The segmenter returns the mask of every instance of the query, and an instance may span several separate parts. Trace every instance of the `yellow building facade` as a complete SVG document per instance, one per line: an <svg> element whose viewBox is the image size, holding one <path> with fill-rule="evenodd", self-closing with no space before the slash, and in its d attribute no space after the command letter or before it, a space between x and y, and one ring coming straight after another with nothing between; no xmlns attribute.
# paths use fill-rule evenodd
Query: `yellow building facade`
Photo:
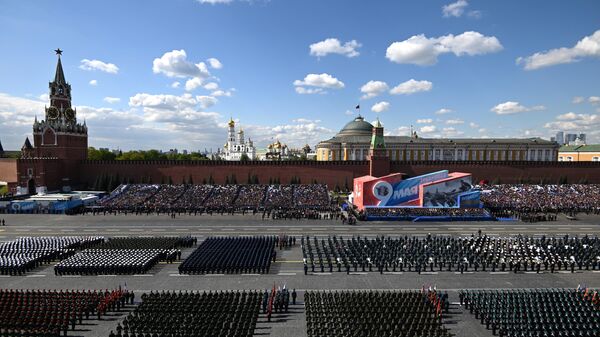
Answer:
<svg viewBox="0 0 600 337"><path fill-rule="evenodd" d="M577 162L600 162L600 145L568 145L560 147L558 157L558 161Z"/></svg>
<svg viewBox="0 0 600 337"><path fill-rule="evenodd" d="M516 139L509 138L487 139L464 139L422 138L414 136L385 136L385 141L388 157L393 161L531 161L556 161L558 157L558 143L538 138ZM350 122L331 139L320 142L316 148L317 161L331 161L366 160L368 156L372 130L373 126L360 116Z"/></svg>

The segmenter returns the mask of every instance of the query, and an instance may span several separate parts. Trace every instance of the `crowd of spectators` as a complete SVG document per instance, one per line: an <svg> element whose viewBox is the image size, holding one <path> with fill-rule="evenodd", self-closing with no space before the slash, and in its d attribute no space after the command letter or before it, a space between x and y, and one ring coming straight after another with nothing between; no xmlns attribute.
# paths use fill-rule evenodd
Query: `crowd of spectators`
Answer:
<svg viewBox="0 0 600 337"><path fill-rule="evenodd" d="M552 220L556 218L556 214L562 213L573 216L579 213L600 214L600 185L594 184L585 184L537 185L530 184L526 185L504 185L482 186L481 200L486 208L490 210L496 217L511 217L521 219L525 221Z"/></svg>
<svg viewBox="0 0 600 337"><path fill-rule="evenodd" d="M327 186L322 184L302 185L170 185L133 184L119 186L114 192L99 201L97 207L92 207L85 210L94 214L126 213L141 214L160 213L173 215L184 213L192 214L215 213L219 214L251 211L255 214L260 211L267 217L288 218L322 218L320 212L332 212L336 210L335 203L330 199Z"/></svg>

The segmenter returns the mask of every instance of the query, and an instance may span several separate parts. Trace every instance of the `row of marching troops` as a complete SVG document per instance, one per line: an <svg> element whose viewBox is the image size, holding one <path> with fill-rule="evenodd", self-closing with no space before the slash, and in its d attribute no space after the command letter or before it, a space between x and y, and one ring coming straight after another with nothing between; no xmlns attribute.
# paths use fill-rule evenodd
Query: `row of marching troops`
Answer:
<svg viewBox="0 0 600 337"><path fill-rule="evenodd" d="M425 271L508 271L547 271L554 272L558 270L600 270L600 239L596 236L550 238L543 236L538 238L523 236L500 238L478 234L467 237L438 237L429 235L425 237L408 236L393 238L381 236L373 239L360 237L345 238L334 236L324 239L305 237L301 238L305 275L309 269L313 272L335 271L377 271L381 272L412 271L418 272Z"/></svg>
<svg viewBox="0 0 600 337"><path fill-rule="evenodd" d="M262 236L258 237L210 237L201 243L198 248L187 257L179 266L179 272L182 274L204 274L213 273L217 274L254 273L269 273L271 264L276 258L275 244L277 239L273 236Z"/></svg>
<svg viewBox="0 0 600 337"><path fill-rule="evenodd" d="M261 291L174 292L152 292L141 295L142 303L133 311L110 333L109 337L136 337L159 336L179 337L208 336L248 337L253 336L260 310L260 303L263 295Z"/></svg>
<svg viewBox="0 0 600 337"><path fill-rule="evenodd" d="M89 320L90 316L100 319L108 312L120 310L127 305L133 304L134 293L120 289L100 291L83 291L11 290L0 290L0 337L43 337L67 335L69 330L75 330L77 325L83 325L85 320Z"/></svg>
<svg viewBox="0 0 600 337"><path fill-rule="evenodd" d="M448 309L448 302L447 295L440 293L433 289L421 291L313 291L305 293L305 299L307 331L309 337L333 336L337 337L356 336L366 337L375 336L451 336L450 332L442 324L442 314Z"/></svg>
<svg viewBox="0 0 600 337"><path fill-rule="evenodd" d="M75 237L26 237L4 243L0 247L0 270L1 274L20 275L39 266L57 260L61 261L54 267L56 275L71 274L135 274L145 272L154 266L159 261L173 262L181 258L181 251L178 247L192 247L198 240L190 236L180 237L114 238L106 241L104 237Z"/></svg>
<svg viewBox="0 0 600 337"><path fill-rule="evenodd" d="M55 260L60 260L72 255L75 253L75 249L82 249L96 245L102 242L105 238L96 236L85 237L81 236L75 236L71 237L24 237L20 238L0 244L0 274L5 275L21 275L34 269L42 265L50 263Z"/></svg>
<svg viewBox="0 0 600 337"><path fill-rule="evenodd" d="M494 334L503 337L600 337L600 299L597 291L586 288L578 287L578 289L490 290L459 291L460 303Z"/></svg>

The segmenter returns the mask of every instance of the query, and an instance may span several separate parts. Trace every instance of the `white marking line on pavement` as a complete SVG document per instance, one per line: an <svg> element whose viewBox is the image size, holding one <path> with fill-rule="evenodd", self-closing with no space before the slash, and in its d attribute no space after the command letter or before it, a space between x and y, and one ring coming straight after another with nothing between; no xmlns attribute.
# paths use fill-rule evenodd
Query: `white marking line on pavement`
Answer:
<svg viewBox="0 0 600 337"><path fill-rule="evenodd" d="M245 228L242 230L247 231L254 231L258 229L254 228Z"/></svg>
<svg viewBox="0 0 600 337"><path fill-rule="evenodd" d="M492 227L492 230L503 230L506 228L502 227Z"/></svg>
<svg viewBox="0 0 600 337"><path fill-rule="evenodd" d="M320 276L332 275L332 273L329 273L326 272L322 273L314 273L311 275Z"/></svg>
<svg viewBox="0 0 600 337"><path fill-rule="evenodd" d="M96 230L94 229L85 229L82 231L87 232L96 232Z"/></svg>
<svg viewBox="0 0 600 337"><path fill-rule="evenodd" d="M459 275L462 274L472 274L475 272L470 271L466 271L462 273L460 272L455 272L453 273Z"/></svg>
<svg viewBox="0 0 600 337"><path fill-rule="evenodd" d="M592 273L600 273L600 270L593 270Z"/></svg>
<svg viewBox="0 0 600 337"><path fill-rule="evenodd" d="M255 273L251 274L240 274L243 276L260 276L260 274L256 274Z"/></svg>
<svg viewBox="0 0 600 337"><path fill-rule="evenodd" d="M0 278L9 278L12 276L10 275L0 275Z"/></svg>
<svg viewBox="0 0 600 337"><path fill-rule="evenodd" d="M155 275L153 274L135 274L132 276L137 277L152 277Z"/></svg>
<svg viewBox="0 0 600 337"><path fill-rule="evenodd" d="M590 227L581 227L578 229L583 230L592 230L592 228Z"/></svg>
<svg viewBox="0 0 600 337"><path fill-rule="evenodd" d="M225 274L205 274L204 276L210 277L214 277L225 276Z"/></svg>
<svg viewBox="0 0 600 337"><path fill-rule="evenodd" d="M298 273L288 272L281 272L276 275L280 276L294 276Z"/></svg>
<svg viewBox="0 0 600 337"><path fill-rule="evenodd" d="M463 230L463 227L448 227L448 229L453 230Z"/></svg>
<svg viewBox="0 0 600 337"><path fill-rule="evenodd" d="M188 231L188 229L184 229L179 228L175 229L175 231ZM227 229L222 229L225 230L229 230Z"/></svg>
<svg viewBox="0 0 600 337"><path fill-rule="evenodd" d="M188 274L169 274L170 277L187 277L191 275Z"/></svg>
<svg viewBox="0 0 600 337"><path fill-rule="evenodd" d="M288 230L295 231L299 231L303 229L299 228L291 228Z"/></svg>
<svg viewBox="0 0 600 337"><path fill-rule="evenodd" d="M43 232L49 232L52 230L48 229L38 229L38 231Z"/></svg>
<svg viewBox="0 0 600 337"><path fill-rule="evenodd" d="M61 230L61 232L73 232L76 230L68 229L65 229Z"/></svg>
<svg viewBox="0 0 600 337"><path fill-rule="evenodd" d="M41 277L45 277L48 275L42 274L33 274L32 275L28 275L25 277L31 278L35 278L33 277L37 278Z"/></svg>
<svg viewBox="0 0 600 337"><path fill-rule="evenodd" d="M220 230L225 231L233 231L236 229L227 228L223 228ZM187 232L187 229L180 229L182 230L186 230ZM179 230L178 228L177 230Z"/></svg>
<svg viewBox="0 0 600 337"><path fill-rule="evenodd" d="M97 275L97 277L115 277L118 275Z"/></svg>
<svg viewBox="0 0 600 337"><path fill-rule="evenodd" d="M80 275L64 275L60 277L69 278L79 278L82 276Z"/></svg>
<svg viewBox="0 0 600 337"><path fill-rule="evenodd" d="M493 275L508 274L510 273L506 271L503 272L501 271L497 272L490 272L489 274Z"/></svg>
<svg viewBox="0 0 600 337"><path fill-rule="evenodd" d="M391 275L403 275L403 272L384 272L384 274Z"/></svg>
<svg viewBox="0 0 600 337"><path fill-rule="evenodd" d="M435 231L439 229L436 227L434 227L428 228L427 227L422 229L426 230L430 231L428 230Z"/></svg>
<svg viewBox="0 0 600 337"><path fill-rule="evenodd" d="M550 228L546 227L536 227L537 230L547 230Z"/></svg>
<svg viewBox="0 0 600 337"><path fill-rule="evenodd" d="M152 229L152 231L160 232L167 231L165 229Z"/></svg>
<svg viewBox="0 0 600 337"><path fill-rule="evenodd" d="M524 227L515 227L512 229L519 230L525 230L528 228Z"/></svg>
<svg viewBox="0 0 600 337"><path fill-rule="evenodd" d="M421 274L430 275L436 275L439 273L437 272L421 272Z"/></svg>
<svg viewBox="0 0 600 337"><path fill-rule="evenodd" d="M403 226L402 230L409 230L413 231L417 229L416 228L404 227Z"/></svg>
<svg viewBox="0 0 600 337"><path fill-rule="evenodd" d="M350 272L350 275L366 275L369 273L365 272Z"/></svg>
<svg viewBox="0 0 600 337"><path fill-rule="evenodd" d="M316 231L324 231L327 229L325 228L311 228L311 230Z"/></svg>

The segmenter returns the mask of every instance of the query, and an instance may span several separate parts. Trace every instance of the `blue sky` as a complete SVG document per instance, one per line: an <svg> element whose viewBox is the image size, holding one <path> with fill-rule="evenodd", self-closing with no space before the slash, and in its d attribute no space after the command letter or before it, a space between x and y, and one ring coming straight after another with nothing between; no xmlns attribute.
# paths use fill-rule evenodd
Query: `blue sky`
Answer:
<svg viewBox="0 0 600 337"><path fill-rule="evenodd" d="M129 149L216 148L226 141L226 122L232 116L261 147L275 138L294 146L316 143L331 136L356 115L355 106L360 103L362 114L370 121L379 116L388 134L405 135L412 124L422 137L549 137L559 130L587 133L591 141L600 142L600 2L596 1L367 1L218 0L80 1L0 1L0 43L3 47L0 65L0 140L6 149L20 148L35 116L42 117L49 81L53 78L56 60L53 50L59 47L65 51L62 60L66 76L73 88L73 101L80 119L85 118L89 127L90 146Z"/></svg>

